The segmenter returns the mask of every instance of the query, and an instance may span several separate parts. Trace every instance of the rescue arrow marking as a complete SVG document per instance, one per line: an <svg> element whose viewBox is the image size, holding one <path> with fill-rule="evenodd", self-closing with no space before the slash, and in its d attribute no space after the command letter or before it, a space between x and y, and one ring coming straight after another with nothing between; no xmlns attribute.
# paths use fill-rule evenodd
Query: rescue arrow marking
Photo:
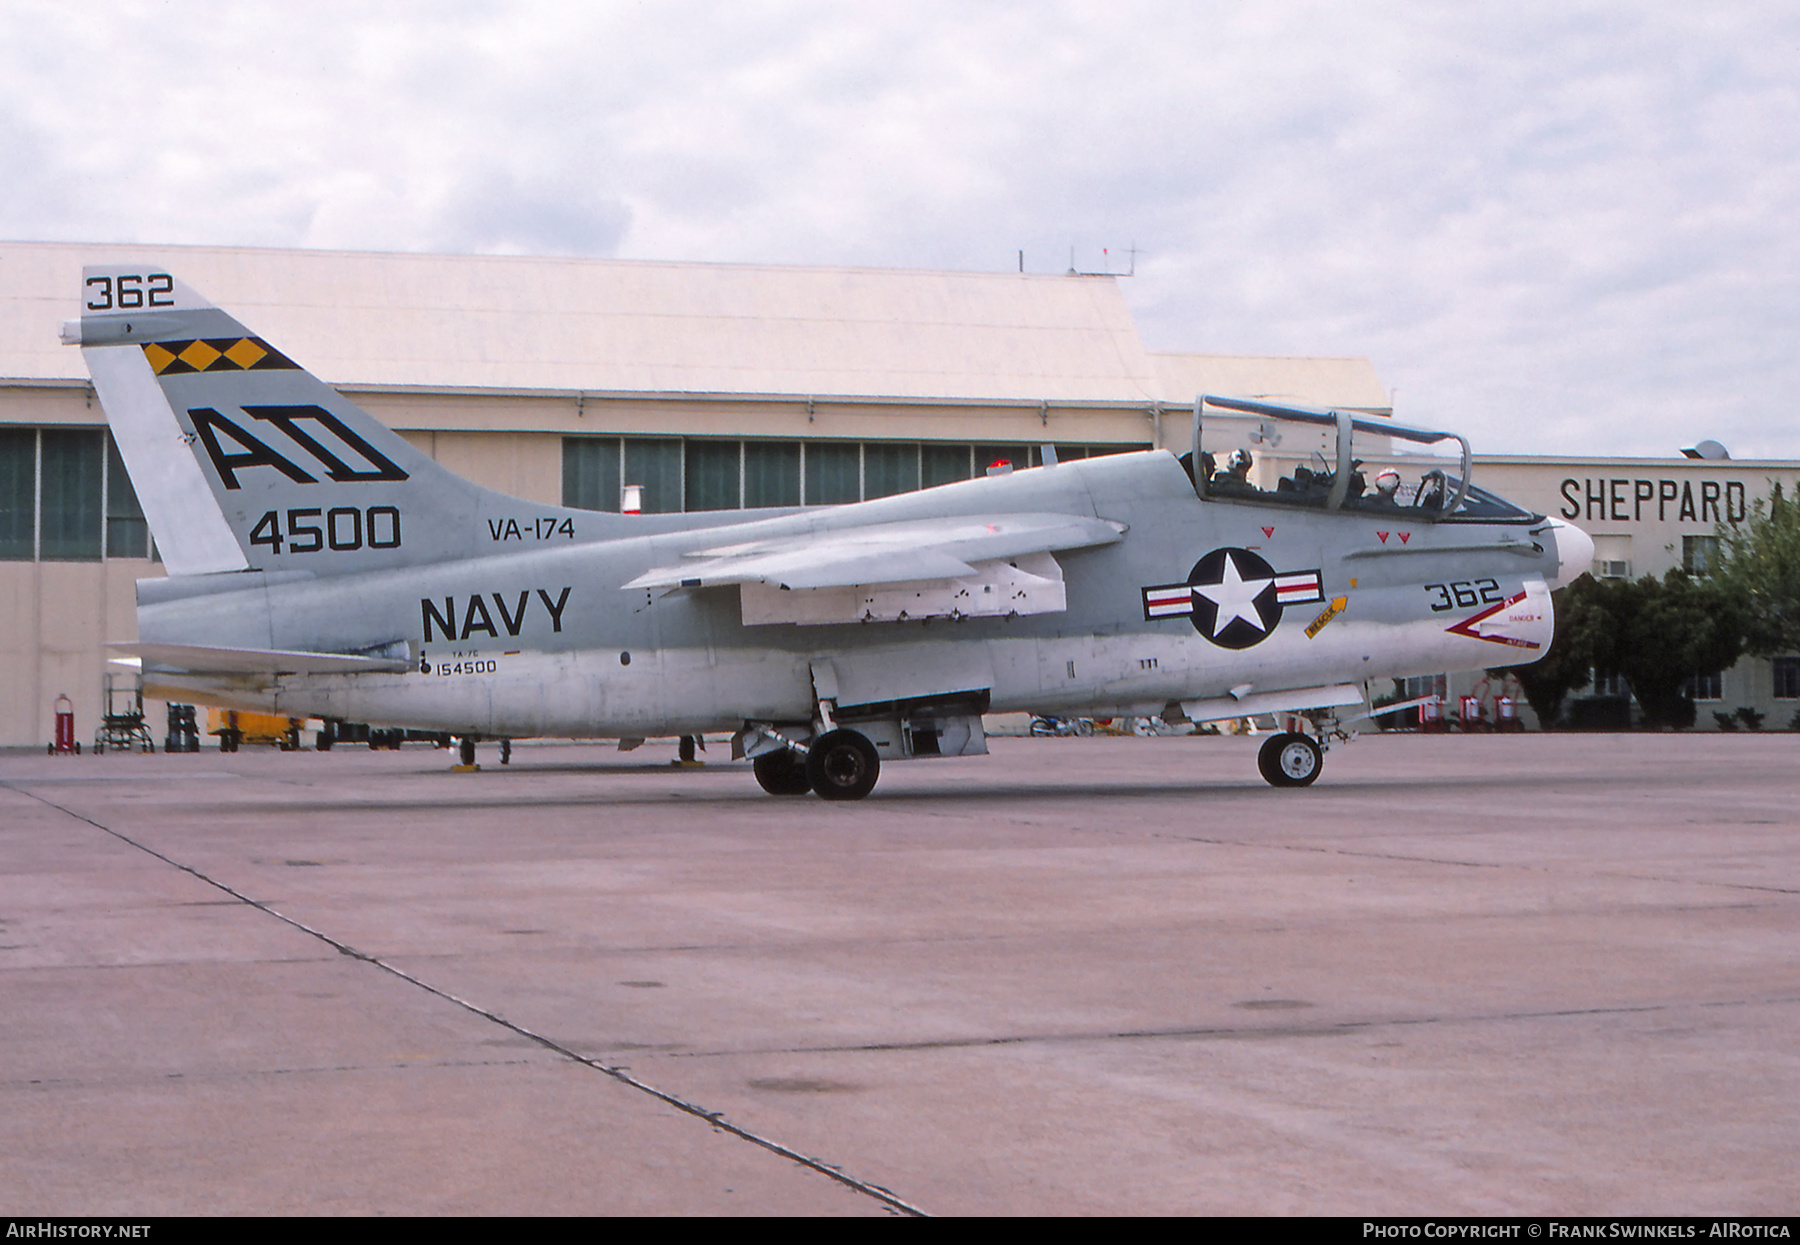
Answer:
<svg viewBox="0 0 1800 1245"><path fill-rule="evenodd" d="M1311 640L1327 625L1347 607L1348 596L1340 596L1332 599L1325 610L1320 613L1305 629L1305 635Z"/></svg>

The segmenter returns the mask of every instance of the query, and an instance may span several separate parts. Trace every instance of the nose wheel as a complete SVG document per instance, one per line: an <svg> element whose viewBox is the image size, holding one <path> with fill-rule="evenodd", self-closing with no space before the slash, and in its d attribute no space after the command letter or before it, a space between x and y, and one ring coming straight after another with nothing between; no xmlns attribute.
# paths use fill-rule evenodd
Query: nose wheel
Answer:
<svg viewBox="0 0 1800 1245"><path fill-rule="evenodd" d="M1319 745L1308 735L1297 732L1286 732L1272 736L1263 743L1258 755L1259 770L1268 783L1277 787L1303 787L1313 784L1322 769L1323 753Z"/></svg>

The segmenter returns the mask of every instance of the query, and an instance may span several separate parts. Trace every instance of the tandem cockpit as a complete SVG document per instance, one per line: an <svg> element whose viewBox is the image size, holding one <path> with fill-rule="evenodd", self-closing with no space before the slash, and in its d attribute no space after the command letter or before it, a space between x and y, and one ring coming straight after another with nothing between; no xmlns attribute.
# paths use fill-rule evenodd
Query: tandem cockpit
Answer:
<svg viewBox="0 0 1800 1245"><path fill-rule="evenodd" d="M1195 402L1191 451L1181 460L1202 500L1284 505L1328 512L1375 516L1386 514L1431 522L1534 523L1542 518L1472 484L1470 442L1459 434L1410 428L1352 411L1297 408L1248 399L1205 395Z"/></svg>

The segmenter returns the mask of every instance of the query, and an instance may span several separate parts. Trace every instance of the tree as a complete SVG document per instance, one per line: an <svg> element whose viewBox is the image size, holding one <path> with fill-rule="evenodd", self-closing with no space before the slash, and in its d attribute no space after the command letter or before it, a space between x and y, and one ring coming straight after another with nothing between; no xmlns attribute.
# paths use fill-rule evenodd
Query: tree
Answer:
<svg viewBox="0 0 1800 1245"><path fill-rule="evenodd" d="M1587 574L1552 595L1556 629L1549 649L1537 663L1511 668L1540 722L1548 728L1557 718L1565 696L1587 685L1594 669L1624 674L1649 724L1686 727L1694 722L1694 704L1682 689L1689 677L1728 668L1744 650L1745 612L1734 591L1673 569L1661 581L1649 575L1639 580L1596 580Z"/></svg>
<svg viewBox="0 0 1800 1245"><path fill-rule="evenodd" d="M1649 575L1630 585L1619 580L1615 604L1618 625L1613 667L1625 676L1649 724L1686 727L1694 722L1694 701L1683 692L1683 684L1694 675L1720 671L1732 665L1744 651L1746 631L1745 611L1736 592L1710 580L1693 577L1680 570L1670 570L1660 582Z"/></svg>
<svg viewBox="0 0 1800 1245"><path fill-rule="evenodd" d="M1707 580L1736 599L1745 617L1747 651L1762 656L1800 652L1800 501L1785 500L1780 483L1774 484L1770 498L1756 500L1742 523L1717 528L1720 545L1718 555L1707 571Z"/></svg>

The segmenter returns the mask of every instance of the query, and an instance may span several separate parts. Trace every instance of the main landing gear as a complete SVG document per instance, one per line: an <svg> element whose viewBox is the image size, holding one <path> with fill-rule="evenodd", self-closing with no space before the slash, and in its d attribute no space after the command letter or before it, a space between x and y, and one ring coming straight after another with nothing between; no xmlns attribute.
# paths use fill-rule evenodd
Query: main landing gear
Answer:
<svg viewBox="0 0 1800 1245"><path fill-rule="evenodd" d="M854 730L839 728L824 733L810 744L805 763L806 775L812 790L822 799L837 801L860 800L872 791L879 777L880 763L875 746L869 739Z"/></svg>
<svg viewBox="0 0 1800 1245"><path fill-rule="evenodd" d="M806 771L806 757L791 748L758 755L753 761L753 771L758 782L768 794L780 796L797 796L806 794L812 789Z"/></svg>
<svg viewBox="0 0 1800 1245"><path fill-rule="evenodd" d="M754 756L752 769L760 786L772 796L799 796L811 791L827 801L848 801L864 799L874 789L880 774L880 759L874 744L859 731L833 727L804 745L798 742Z"/></svg>

